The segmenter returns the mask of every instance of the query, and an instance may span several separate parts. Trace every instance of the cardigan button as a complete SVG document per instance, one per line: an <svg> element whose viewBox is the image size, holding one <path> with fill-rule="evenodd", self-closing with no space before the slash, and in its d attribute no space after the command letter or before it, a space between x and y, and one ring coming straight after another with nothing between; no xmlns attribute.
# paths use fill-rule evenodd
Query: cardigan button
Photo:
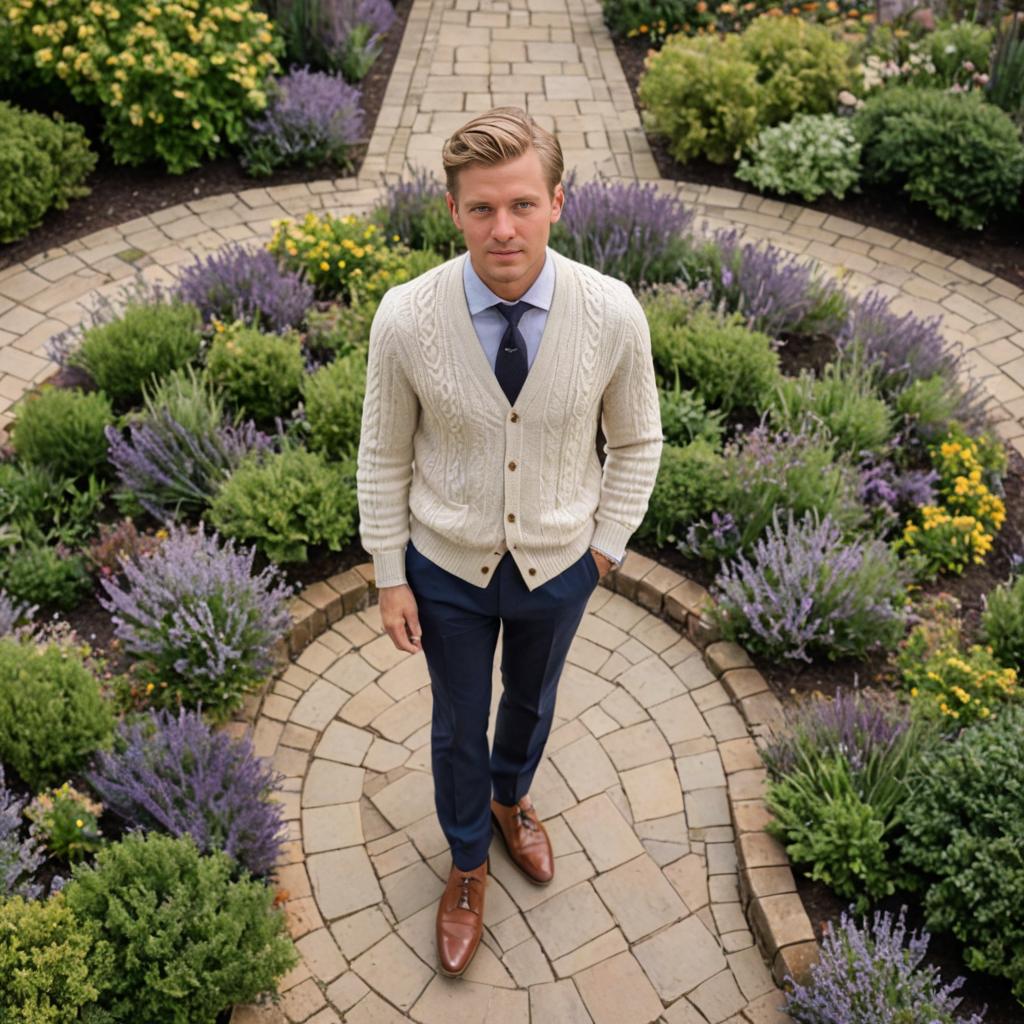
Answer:
<svg viewBox="0 0 1024 1024"><path fill-rule="evenodd" d="M518 422L519 417L517 413L514 410L511 414L510 418L512 422Z"/></svg>
<svg viewBox="0 0 1024 1024"><path fill-rule="evenodd" d="M528 573L531 575L535 575L536 573L536 569L532 567L528 569Z"/></svg>
<svg viewBox="0 0 1024 1024"><path fill-rule="evenodd" d="M516 462L514 461L510 461L508 465L509 470L514 471L516 468Z"/></svg>
<svg viewBox="0 0 1024 1024"><path fill-rule="evenodd" d="M511 522L515 522L516 518L514 513L509 513L507 517L508 521Z"/></svg>
<svg viewBox="0 0 1024 1024"><path fill-rule="evenodd" d="M486 574L489 570L489 566L484 566L481 568L481 572Z"/></svg>

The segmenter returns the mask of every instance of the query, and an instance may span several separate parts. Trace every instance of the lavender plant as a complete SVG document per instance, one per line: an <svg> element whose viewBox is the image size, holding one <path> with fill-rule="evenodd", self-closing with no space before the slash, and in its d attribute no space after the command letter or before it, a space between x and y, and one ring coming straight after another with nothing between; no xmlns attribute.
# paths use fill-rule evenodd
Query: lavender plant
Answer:
<svg viewBox="0 0 1024 1024"><path fill-rule="evenodd" d="M454 224L445 200L446 186L427 169L417 167L408 179L392 183L386 187L381 205L374 210L373 218L383 229L387 236L404 243L412 249L432 249L449 258L465 248L462 234Z"/></svg>
<svg viewBox="0 0 1024 1024"><path fill-rule="evenodd" d="M918 507L935 505L938 474L934 469L903 469L896 462L898 451L896 445L891 444L885 456L869 455L862 458L859 468L860 477L858 500L869 512L873 533L882 538L889 538L900 528L906 515Z"/></svg>
<svg viewBox="0 0 1024 1024"><path fill-rule="evenodd" d="M162 831L176 837L190 833L202 853L222 850L255 876L262 877L271 874L284 841L282 805L270 798L284 778L256 755L249 739L234 740L225 733L212 730L199 712L181 708L176 717L166 710L154 712L133 723L120 726L117 752L104 752L86 778L108 807L134 831Z"/></svg>
<svg viewBox="0 0 1024 1024"><path fill-rule="evenodd" d="M551 230L550 245L559 252L626 282L636 289L644 284L671 280L678 275L681 262L691 243L691 230L694 214L677 199L662 192L653 184L621 183L593 180L577 185L575 170L563 180L565 200L561 218Z"/></svg>
<svg viewBox="0 0 1024 1024"><path fill-rule="evenodd" d="M252 176L267 176L279 167L296 164L312 167L329 162L346 169L351 167L350 148L362 138L364 114L360 106L361 90L344 82L343 77L296 67L287 75L273 82L268 105L259 118L248 120L248 133L241 145L243 165Z"/></svg>
<svg viewBox="0 0 1024 1024"><path fill-rule="evenodd" d="M101 605L112 614L115 631L126 652L139 658L138 676L145 680L152 705L196 705L201 701L216 718L227 716L240 705L247 690L264 678L272 663L271 648L290 626L287 602L292 589L278 578L278 570L270 565L257 575L251 574L255 549L236 548L232 539L222 544L216 532L208 536L202 523L196 533L171 525L167 540L155 553L139 563L120 561L126 585L106 578L100 580L107 597L99 597Z"/></svg>
<svg viewBox="0 0 1024 1024"><path fill-rule="evenodd" d="M838 333L836 341L842 358L862 360L872 369L877 390L886 398L894 400L915 382L941 375L946 388L957 397L953 413L972 433L984 427L988 420L985 410L986 399L982 384L975 379L965 388L960 383L961 357L941 332L941 316L922 319L909 312L901 316L892 310L892 298L873 290L852 301L846 323Z"/></svg>
<svg viewBox="0 0 1024 1024"><path fill-rule="evenodd" d="M278 0L275 21L284 32L289 60L295 64L307 64L316 68L342 72L350 82L360 81L379 54L383 36L392 28L397 16L390 0Z"/></svg>
<svg viewBox="0 0 1024 1024"><path fill-rule="evenodd" d="M905 922L906 906L901 906L897 920L887 911L875 911L870 925L864 915L859 928L850 911L842 911L838 925L833 924L824 934L818 961L810 966L810 980L803 984L787 974L785 1011L799 1024L901 1024L912 1021L933 1024L982 1024L984 1012L966 1017L956 1012L962 998L954 995L964 982L962 977L943 985L938 967L922 964L930 939L927 931L913 931L907 939Z"/></svg>
<svg viewBox="0 0 1024 1024"><path fill-rule="evenodd" d="M233 244L203 259L199 257L179 274L177 296L199 309L205 325L216 319L226 322L240 321L271 333L283 333L290 328L301 326L313 301L313 287L302 279L300 274L282 269L275 258L264 248L253 250L238 244Z"/></svg>
<svg viewBox="0 0 1024 1024"><path fill-rule="evenodd" d="M809 263L773 245L742 242L738 229L720 229L711 237L719 258L708 265L714 303L724 302L727 309L739 312L749 320L751 327L774 336L784 333L805 334L833 334L841 328L846 315L846 297L836 282L825 277L818 263Z"/></svg>
<svg viewBox="0 0 1024 1024"><path fill-rule="evenodd" d="M25 602L14 599L4 590L0 587L0 636L12 634L30 624L32 617L39 608L35 605L31 605Z"/></svg>
<svg viewBox="0 0 1024 1024"><path fill-rule="evenodd" d="M776 509L764 537L755 543L752 560L741 554L721 568L712 589L720 601L715 612L727 637L741 642L773 659L798 659L810 662L814 654L833 659L847 655L862 657L872 649L893 646L905 628L906 578L895 554L882 541L844 541L840 527L828 516L820 518L810 511L797 520L790 510L783 524Z"/></svg>
<svg viewBox="0 0 1024 1024"><path fill-rule="evenodd" d="M42 893L42 886L32 881L33 875L45 860L45 854L34 835L22 840L20 836L22 813L26 801L17 801L12 791L6 789L4 768L0 763L0 897L19 895L29 900L37 899Z"/></svg>

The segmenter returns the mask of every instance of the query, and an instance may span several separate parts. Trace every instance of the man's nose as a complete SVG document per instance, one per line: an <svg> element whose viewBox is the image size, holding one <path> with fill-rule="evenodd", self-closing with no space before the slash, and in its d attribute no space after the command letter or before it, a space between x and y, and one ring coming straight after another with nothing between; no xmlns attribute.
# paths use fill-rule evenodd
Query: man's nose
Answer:
<svg viewBox="0 0 1024 1024"><path fill-rule="evenodd" d="M496 213L494 223L492 229L492 233L496 238L505 240L511 238L515 233L515 227L511 216L508 212L499 209Z"/></svg>

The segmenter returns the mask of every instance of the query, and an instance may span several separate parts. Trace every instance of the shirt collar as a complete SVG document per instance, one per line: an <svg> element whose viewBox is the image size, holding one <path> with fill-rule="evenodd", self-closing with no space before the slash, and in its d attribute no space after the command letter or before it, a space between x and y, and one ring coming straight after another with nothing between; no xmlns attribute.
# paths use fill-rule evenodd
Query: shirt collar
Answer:
<svg viewBox="0 0 1024 1024"><path fill-rule="evenodd" d="M465 293L471 317L488 308L505 301L498 296L484 283L475 270L468 252L465 258L463 276ZM549 311L553 296L555 280L555 266L547 247L545 253L545 261L537 278L520 300L528 303L533 306Z"/></svg>

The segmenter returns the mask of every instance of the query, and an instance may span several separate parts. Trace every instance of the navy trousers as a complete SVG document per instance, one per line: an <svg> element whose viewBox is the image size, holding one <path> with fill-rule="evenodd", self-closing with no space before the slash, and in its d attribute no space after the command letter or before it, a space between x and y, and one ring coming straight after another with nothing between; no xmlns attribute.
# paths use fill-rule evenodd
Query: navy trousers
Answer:
<svg viewBox="0 0 1024 1024"><path fill-rule="evenodd" d="M573 565L530 592L509 552L504 555L486 588L477 587L442 569L416 549L410 539L406 552L406 578L416 600L433 698L431 749L437 815L458 869L471 870L485 861L491 837L490 798L510 807L527 794L547 740L555 708L557 685L572 641L601 573L589 548ZM487 734L491 700L491 678L500 625L503 630L501 665L503 692L497 712L493 748L489 752Z"/></svg>

